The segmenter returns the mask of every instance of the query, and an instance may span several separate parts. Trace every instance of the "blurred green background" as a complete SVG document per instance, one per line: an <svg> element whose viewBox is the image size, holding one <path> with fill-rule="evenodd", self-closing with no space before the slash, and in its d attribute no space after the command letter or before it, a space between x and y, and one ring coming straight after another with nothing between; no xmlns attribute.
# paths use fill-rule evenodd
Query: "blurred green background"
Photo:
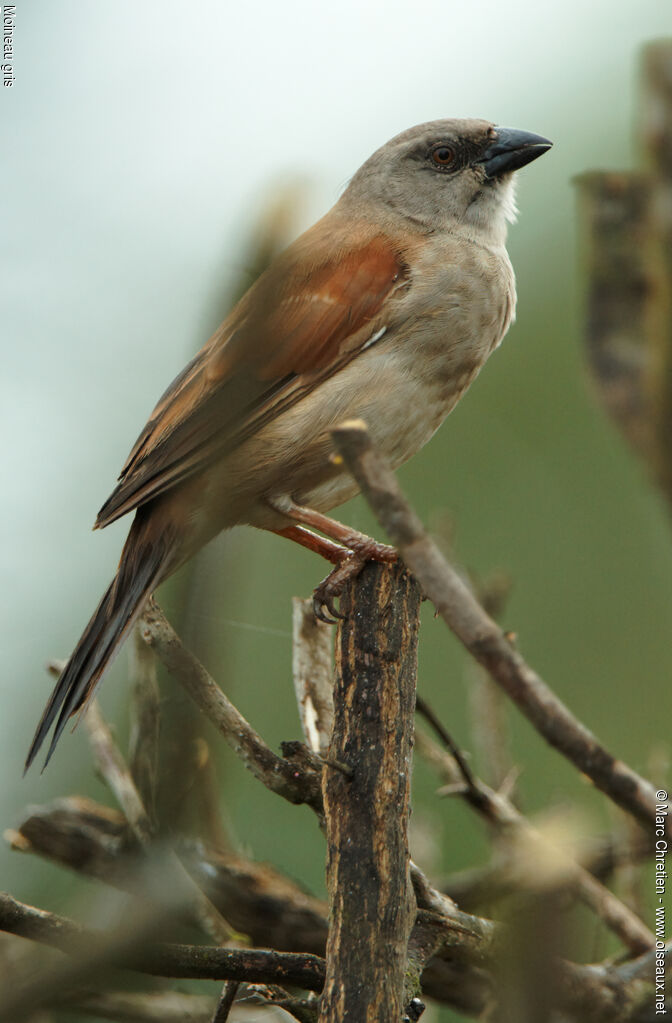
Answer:
<svg viewBox="0 0 672 1023"><path fill-rule="evenodd" d="M571 177L585 170L636 165L637 60L642 42L670 33L670 12L659 2L540 5L524 0L507 4L380 3L221 5L149 1L129 7L46 1L17 5L14 86L2 94L2 414L4 442L2 649L0 736L0 821L9 828L25 805L75 791L108 798L93 774L83 729L65 735L47 774L21 778L23 758L51 684L42 666L49 657L67 655L114 570L127 523L92 535L90 527L155 399L221 320L249 265L250 239L269 205L289 188L300 198L288 240L332 205L353 170L386 139L414 123L443 116L476 116L542 133L555 141L554 151L519 175L519 219L508 244L518 281L518 317L505 342L435 439L399 474L421 517L449 541L458 563L481 575L502 569L514 582L502 623L517 633L520 650L611 751L645 774L670 733L672 530L663 501L598 406L587 379L581 345L581 270ZM199 593L184 627L187 637L239 707L272 746L300 735L291 680L291 595L308 595L325 570L317 558L273 536L238 530L212 544L199 564ZM231 834L254 858L270 860L318 894L323 891L323 842L310 811L274 799L224 751L218 766ZM604 801L512 711L509 715L522 804L530 812L558 803L582 808L586 830L598 832L614 823ZM415 775L414 825L419 836L427 822L440 830L413 851L430 872L440 875L487 858L483 829L462 804L435 800L436 779L420 764ZM425 607L420 646L420 687L464 748L471 745L465 657L445 627ZM69 913L87 887L54 869L0 847L3 889L46 908ZM126 654L121 654L102 691L102 706L125 735L128 695ZM342 510L341 517L366 532L378 528L359 499ZM183 596L173 588L161 600L169 617L178 614Z"/></svg>

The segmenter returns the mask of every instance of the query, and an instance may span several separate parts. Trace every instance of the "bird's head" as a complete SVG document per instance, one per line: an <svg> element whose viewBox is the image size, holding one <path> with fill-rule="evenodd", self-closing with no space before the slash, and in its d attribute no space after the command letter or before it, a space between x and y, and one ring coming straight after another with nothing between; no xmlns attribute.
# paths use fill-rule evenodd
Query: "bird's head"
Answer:
<svg viewBox="0 0 672 1023"><path fill-rule="evenodd" d="M513 173L545 152L553 145L548 139L528 132L497 126L486 121L473 119L451 119L434 121L411 128L392 139L373 154L355 174L342 198L347 202L363 206L372 200L380 210L406 218L428 231L453 229L458 226L492 244L504 244L507 222L514 218Z"/></svg>

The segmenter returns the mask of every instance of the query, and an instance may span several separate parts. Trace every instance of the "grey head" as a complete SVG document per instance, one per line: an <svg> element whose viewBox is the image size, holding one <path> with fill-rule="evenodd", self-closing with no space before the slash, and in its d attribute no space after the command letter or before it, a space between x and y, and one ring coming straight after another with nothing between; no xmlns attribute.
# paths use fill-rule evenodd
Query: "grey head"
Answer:
<svg viewBox="0 0 672 1023"><path fill-rule="evenodd" d="M514 218L513 173L550 149L552 144L547 138L524 131L501 127L479 119L447 119L430 122L413 127L396 136L375 152L354 175L340 202L361 208L363 215L372 200L385 215L395 219L405 218L427 231L453 229L459 224L465 232L492 244L503 244L506 236L506 223Z"/></svg>

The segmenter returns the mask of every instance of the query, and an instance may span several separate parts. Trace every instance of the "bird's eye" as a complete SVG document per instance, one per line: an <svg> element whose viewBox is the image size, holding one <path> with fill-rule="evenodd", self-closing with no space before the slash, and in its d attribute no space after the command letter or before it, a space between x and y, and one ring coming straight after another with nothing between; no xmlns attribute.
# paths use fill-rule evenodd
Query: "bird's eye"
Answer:
<svg viewBox="0 0 672 1023"><path fill-rule="evenodd" d="M452 164L455 160L455 151L450 147L442 144L432 151L431 157L433 161L437 166L446 167Z"/></svg>

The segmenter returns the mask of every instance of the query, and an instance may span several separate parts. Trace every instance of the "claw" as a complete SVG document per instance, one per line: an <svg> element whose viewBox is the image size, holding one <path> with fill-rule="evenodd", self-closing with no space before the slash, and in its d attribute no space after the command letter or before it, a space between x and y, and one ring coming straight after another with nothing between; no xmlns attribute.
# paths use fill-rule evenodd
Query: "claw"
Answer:
<svg viewBox="0 0 672 1023"><path fill-rule="evenodd" d="M337 608L334 602L334 596L327 598L326 605L328 610L335 620L344 620L348 617L346 614L340 611L340 608Z"/></svg>
<svg viewBox="0 0 672 1023"><path fill-rule="evenodd" d="M336 607L335 600L343 587L330 583L331 573L315 590L313 596L313 610L317 619L327 624L335 625L340 620L344 620L346 616Z"/></svg>
<svg viewBox="0 0 672 1023"><path fill-rule="evenodd" d="M313 595L313 608L317 619L330 624L336 624L347 617L336 606L334 602L336 598L340 596L347 582L358 575L364 566L367 559L358 554L352 554L339 563L316 588Z"/></svg>
<svg viewBox="0 0 672 1023"><path fill-rule="evenodd" d="M316 618L323 623L330 625L337 625L337 619L335 616L338 612L332 609L333 606L323 597L319 595L317 591L318 587L314 593L313 598L313 611ZM335 617L329 617L325 612L325 606Z"/></svg>

